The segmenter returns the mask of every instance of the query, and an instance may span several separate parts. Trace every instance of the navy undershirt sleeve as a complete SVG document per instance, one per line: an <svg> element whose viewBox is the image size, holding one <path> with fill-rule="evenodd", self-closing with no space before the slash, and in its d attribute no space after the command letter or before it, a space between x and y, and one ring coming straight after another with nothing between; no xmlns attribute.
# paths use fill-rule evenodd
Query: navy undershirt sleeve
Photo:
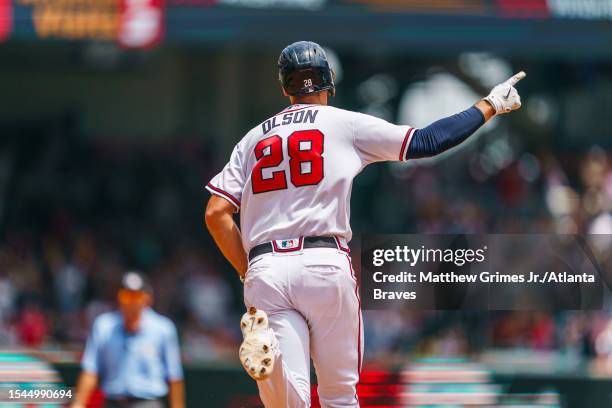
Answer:
<svg viewBox="0 0 612 408"><path fill-rule="evenodd" d="M415 130L406 153L406 159L428 157L441 153L459 144L465 140L484 124L485 120L483 113L474 106L464 111L437 121L424 128Z"/></svg>

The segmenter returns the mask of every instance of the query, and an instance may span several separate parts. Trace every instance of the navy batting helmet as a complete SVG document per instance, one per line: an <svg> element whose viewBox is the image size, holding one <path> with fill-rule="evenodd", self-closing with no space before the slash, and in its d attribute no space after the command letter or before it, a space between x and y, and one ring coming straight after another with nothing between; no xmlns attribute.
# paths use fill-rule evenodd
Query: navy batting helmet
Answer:
<svg viewBox="0 0 612 408"><path fill-rule="evenodd" d="M328 90L333 97L335 93L334 76L333 72L330 68L326 55L322 47L313 42L305 41L299 41L288 46L282 51L278 60L279 75L279 79L283 88L290 95L305 95Z"/></svg>

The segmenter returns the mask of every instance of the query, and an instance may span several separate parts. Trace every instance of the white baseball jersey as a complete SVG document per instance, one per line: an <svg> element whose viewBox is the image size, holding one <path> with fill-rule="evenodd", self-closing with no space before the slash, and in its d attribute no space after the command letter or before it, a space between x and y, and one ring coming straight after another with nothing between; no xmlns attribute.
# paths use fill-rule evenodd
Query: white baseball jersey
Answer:
<svg viewBox="0 0 612 408"><path fill-rule="evenodd" d="M353 178L367 165L376 161L404 160L414 129L408 126L398 126L368 115L322 105L292 105L248 132L233 150L230 160L221 172L213 178L206 187L211 193L223 197L235 205L240 212L240 223L244 247L247 252L256 245L273 240L290 239L307 236L336 236L349 242L352 234L349 223L350 213L350 200Z"/></svg>

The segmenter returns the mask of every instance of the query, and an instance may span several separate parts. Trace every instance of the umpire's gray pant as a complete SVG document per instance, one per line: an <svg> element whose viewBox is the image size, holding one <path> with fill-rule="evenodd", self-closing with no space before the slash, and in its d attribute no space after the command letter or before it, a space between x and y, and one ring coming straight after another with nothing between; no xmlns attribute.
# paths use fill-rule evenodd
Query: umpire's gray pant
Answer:
<svg viewBox="0 0 612 408"><path fill-rule="evenodd" d="M107 400L105 404L105 408L166 408L166 403L161 399L156 400L127 400L123 401L119 400Z"/></svg>

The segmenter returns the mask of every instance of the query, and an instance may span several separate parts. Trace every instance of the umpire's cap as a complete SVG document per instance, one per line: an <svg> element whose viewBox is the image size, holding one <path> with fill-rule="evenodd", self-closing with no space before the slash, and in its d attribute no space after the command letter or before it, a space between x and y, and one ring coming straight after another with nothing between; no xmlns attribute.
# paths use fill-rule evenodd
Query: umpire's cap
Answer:
<svg viewBox="0 0 612 408"><path fill-rule="evenodd" d="M127 290L135 292L144 292L152 294L152 287L146 276L140 272L136 271L128 271L122 276L120 288L121 289Z"/></svg>
<svg viewBox="0 0 612 408"><path fill-rule="evenodd" d="M282 51L278 60L279 75L279 79L284 90L290 95L306 95L327 90L333 97L335 93L334 75L329 65L325 52L321 46L316 43L308 41L299 41L288 46Z"/></svg>

